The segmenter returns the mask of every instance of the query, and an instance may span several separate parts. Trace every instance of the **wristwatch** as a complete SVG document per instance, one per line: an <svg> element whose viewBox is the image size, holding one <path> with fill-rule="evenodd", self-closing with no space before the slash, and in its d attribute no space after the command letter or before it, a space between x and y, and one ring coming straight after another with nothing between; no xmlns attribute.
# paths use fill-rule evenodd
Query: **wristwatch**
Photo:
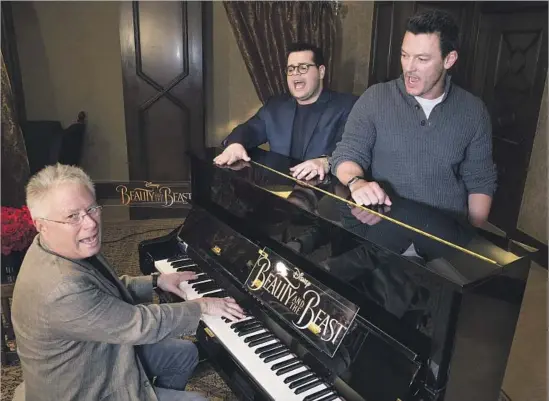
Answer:
<svg viewBox="0 0 549 401"><path fill-rule="evenodd" d="M152 285L153 291L157 289L158 287L158 278L160 274L161 273L155 272L153 273L151 273L152 281Z"/></svg>
<svg viewBox="0 0 549 401"><path fill-rule="evenodd" d="M346 186L350 189L350 186L359 180L364 180L364 177L360 176L355 176L349 180Z"/></svg>
<svg viewBox="0 0 549 401"><path fill-rule="evenodd" d="M325 159L325 163L327 171L326 173L329 173L331 168L330 157L329 155L322 155L318 158L323 158Z"/></svg>

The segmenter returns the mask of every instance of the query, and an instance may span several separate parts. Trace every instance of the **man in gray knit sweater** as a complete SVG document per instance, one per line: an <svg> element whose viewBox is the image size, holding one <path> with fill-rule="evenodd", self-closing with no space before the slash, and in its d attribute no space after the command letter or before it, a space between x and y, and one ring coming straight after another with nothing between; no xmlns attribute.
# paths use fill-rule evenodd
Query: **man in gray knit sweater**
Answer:
<svg viewBox="0 0 549 401"><path fill-rule="evenodd" d="M450 16L443 12L433 10L416 15L408 20L401 51L402 76L395 80L375 85L367 89L356 103L349 116L342 139L332 155L331 164L332 171L342 183L349 186L353 200L360 205L382 204L391 205L390 195L394 194L468 217L472 224L479 226L487 219L496 185L496 170L492 158L492 145L490 117L484 103L478 98L452 83L448 71L457 60L458 28ZM365 178L365 173L371 168L371 182Z"/></svg>

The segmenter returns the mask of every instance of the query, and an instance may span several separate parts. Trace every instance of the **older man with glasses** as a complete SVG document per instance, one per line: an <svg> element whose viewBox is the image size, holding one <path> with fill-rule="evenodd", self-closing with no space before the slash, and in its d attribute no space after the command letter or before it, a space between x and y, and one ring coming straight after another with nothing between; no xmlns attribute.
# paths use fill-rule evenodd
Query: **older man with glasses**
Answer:
<svg viewBox="0 0 549 401"><path fill-rule="evenodd" d="M232 298L208 298L172 304L141 304L151 302L154 286L183 297L179 282L195 278L195 272L186 272L140 277L117 276L101 254L101 207L96 203L94 187L90 179L80 168L58 164L45 168L32 177L26 188L28 206L38 233L26 254L15 285L13 300L12 317L25 385L26 400L95 401L99 400L126 401L140 400L157 401L205 401L200 394L184 391L187 381L198 363L198 352L193 343L177 338L195 332L202 314L222 316L235 320L245 317L242 310Z"/></svg>
<svg viewBox="0 0 549 401"><path fill-rule="evenodd" d="M311 179L317 177L322 180L329 169L328 157L341 139L346 120L357 98L353 95L334 92L324 87L325 65L321 49L306 43L298 43L290 46L287 59L286 75L289 93L270 98L251 119L236 127L223 142L225 150L213 160L218 165L230 165L240 160L250 161L247 150L269 142L270 150L304 162L291 168L292 175L299 179Z"/></svg>

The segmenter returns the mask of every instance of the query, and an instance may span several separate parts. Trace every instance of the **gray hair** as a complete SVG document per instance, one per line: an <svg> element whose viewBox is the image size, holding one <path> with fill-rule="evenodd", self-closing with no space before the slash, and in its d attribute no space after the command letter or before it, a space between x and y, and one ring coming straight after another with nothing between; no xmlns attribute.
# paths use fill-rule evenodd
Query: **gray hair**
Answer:
<svg viewBox="0 0 549 401"><path fill-rule="evenodd" d="M44 212L44 200L51 190L61 184L68 183L74 183L81 184L88 188L95 198L95 189L92 181L88 175L80 168L75 166L58 164L47 166L31 177L26 187L26 203L33 218L41 216L38 214Z"/></svg>

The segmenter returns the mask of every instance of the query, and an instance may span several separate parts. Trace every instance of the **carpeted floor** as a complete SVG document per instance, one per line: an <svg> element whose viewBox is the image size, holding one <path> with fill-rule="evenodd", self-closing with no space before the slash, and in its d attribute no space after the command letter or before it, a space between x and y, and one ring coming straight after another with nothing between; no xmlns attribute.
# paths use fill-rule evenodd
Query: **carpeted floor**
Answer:
<svg viewBox="0 0 549 401"><path fill-rule="evenodd" d="M166 234L182 222L178 220L149 220L147 221L134 221L105 223L103 239L104 243L103 252L116 270L118 274L138 275L140 274L137 250L138 244L145 239L156 238ZM221 378L207 363L203 363L197 370L187 386L189 390L201 392L212 401L233 401L237 400ZM11 400L14 389L22 380L20 366L1 367L1 400ZM511 401L502 391L500 401Z"/></svg>

